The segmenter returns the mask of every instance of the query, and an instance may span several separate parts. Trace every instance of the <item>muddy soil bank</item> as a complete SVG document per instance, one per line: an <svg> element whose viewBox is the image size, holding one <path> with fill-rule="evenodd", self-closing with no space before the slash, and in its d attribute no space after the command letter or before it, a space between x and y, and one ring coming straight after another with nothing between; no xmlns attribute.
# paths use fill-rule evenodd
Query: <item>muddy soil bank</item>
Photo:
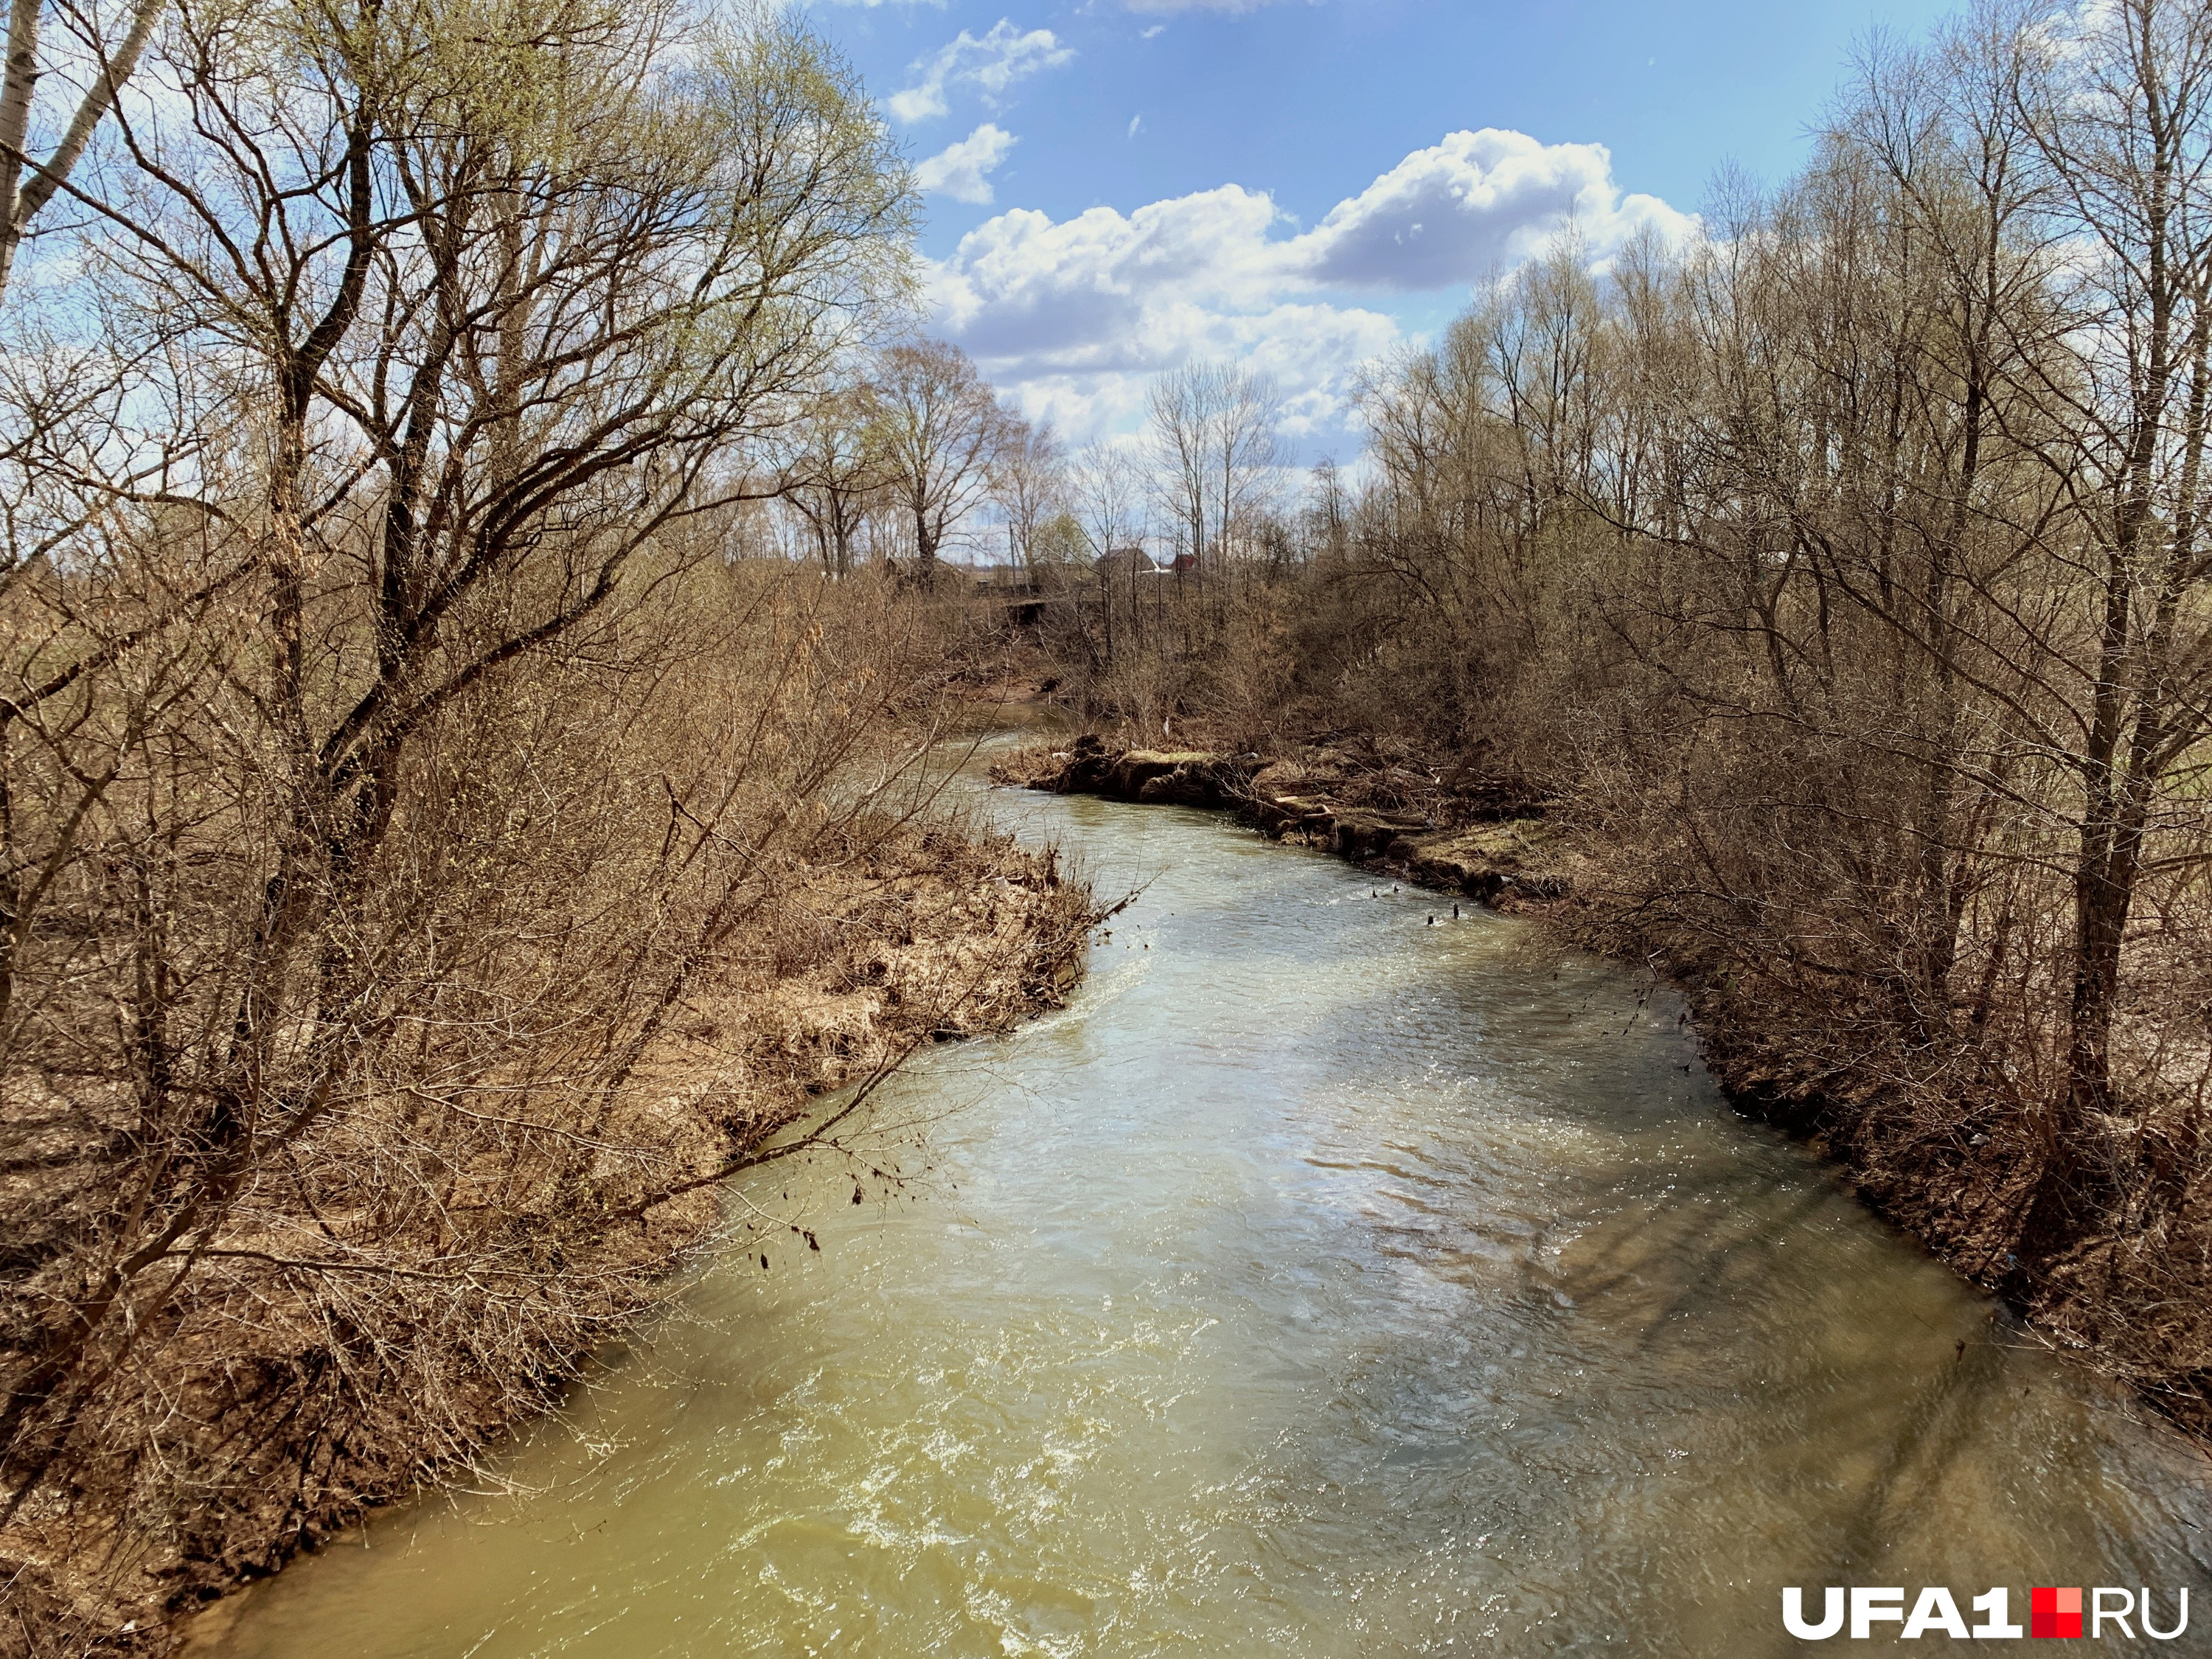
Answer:
<svg viewBox="0 0 2212 1659"><path fill-rule="evenodd" d="M1572 846L1545 817L1540 804L1514 799L1493 787L1464 787L1438 773L1322 744L1305 745L1281 756L1111 747L1093 733L1065 743L1025 748L994 765L994 781L1055 793L1093 794L1116 800L1229 811L1273 838L1321 847L1376 872L1517 912L1551 906L1573 892Z"/></svg>

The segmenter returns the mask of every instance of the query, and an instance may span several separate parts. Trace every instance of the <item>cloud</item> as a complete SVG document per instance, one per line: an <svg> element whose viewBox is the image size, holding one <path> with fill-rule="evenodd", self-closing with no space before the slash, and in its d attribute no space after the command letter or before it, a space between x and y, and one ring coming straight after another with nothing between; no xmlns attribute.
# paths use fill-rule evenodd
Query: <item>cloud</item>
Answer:
<svg viewBox="0 0 2212 1659"><path fill-rule="evenodd" d="M922 191L945 195L957 201L975 204L990 204L995 198L988 176L1003 161L1018 140L994 123L980 125L970 135L915 165L915 182Z"/></svg>
<svg viewBox="0 0 2212 1659"><path fill-rule="evenodd" d="M980 39L965 30L927 59L919 60L910 68L916 78L914 84L894 94L885 101L890 114L909 124L949 113L948 92L957 88L973 87L994 108L1012 82L1048 68L1062 66L1076 56L1048 29L1020 31L1003 18Z"/></svg>
<svg viewBox="0 0 2212 1659"><path fill-rule="evenodd" d="M1273 3L1274 0L1124 0L1128 10L1142 14L1170 14L1189 11L1212 11L1237 14L1250 12ZM866 3L875 3L877 0L866 0Z"/></svg>
<svg viewBox="0 0 2212 1659"><path fill-rule="evenodd" d="M1109 207L1097 207L1061 222L1031 209L1000 214L963 237L951 258L933 273L933 296L939 316L953 337L981 358L1061 370L1150 369L1162 359L1159 320L1200 307L1243 312L1264 306L1280 284L1267 232L1280 216L1270 198L1234 185L1139 207L1127 216Z"/></svg>
<svg viewBox="0 0 2212 1659"><path fill-rule="evenodd" d="M1620 193L1602 146L1541 143L1522 134L1492 130L1458 133L1409 156L1304 231L1267 195L1233 185L1149 204L1127 213L1100 206L1063 221L1024 208L1000 213L969 233L927 277L937 329L972 353L994 380L1080 437L1140 418L1145 384L1152 374L1198 356L1227 356L1276 374L1287 393L1291 436L1340 431L1357 366L1407 338L1382 296L1441 293L1476 284L1543 249L1571 227L1595 262L1647 225L1674 240L1693 233L1697 222L1655 198Z"/></svg>
<svg viewBox="0 0 2212 1659"><path fill-rule="evenodd" d="M1449 134L1440 144L1410 155L1356 197L1340 203L1315 230L1296 241L1309 276L1325 285L1424 292L1477 280L1536 251L1570 222L1593 248L1614 247L1645 224L1675 240L1695 222L1653 196L1620 196L1611 179L1609 152L1599 144L1545 144L1518 132L1487 129Z"/></svg>
<svg viewBox="0 0 2212 1659"><path fill-rule="evenodd" d="M1032 210L1001 213L964 237L951 258L930 270L930 295L939 331L972 353L997 385L1014 393L1031 416L1048 416L1079 439L1140 422L1147 384L1158 371L1198 357L1225 357L1275 374L1286 392L1286 435L1329 434L1340 428L1356 366L1400 343L1398 325L1380 312L1306 296L1310 284L1285 270L1282 240L1269 238L1283 218L1268 197L1233 185L1149 204L1127 215L1102 206L1060 222Z"/></svg>

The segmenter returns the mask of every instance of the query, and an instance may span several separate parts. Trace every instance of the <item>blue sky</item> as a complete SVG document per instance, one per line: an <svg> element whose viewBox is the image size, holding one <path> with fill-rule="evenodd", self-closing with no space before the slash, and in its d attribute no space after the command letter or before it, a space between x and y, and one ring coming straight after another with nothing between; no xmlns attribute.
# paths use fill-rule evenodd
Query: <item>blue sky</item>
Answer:
<svg viewBox="0 0 2212 1659"><path fill-rule="evenodd" d="M1856 43L1875 27L1916 38L1953 8L1936 0L1657 0L1504 4L1487 0L814 0L817 21L855 61L919 167L930 219L924 240L933 328L965 346L1031 415L1049 415L1075 439L1134 424L1150 375L1194 356L1227 356L1273 372L1288 398L1290 434L1309 456L1355 450L1345 400L1358 363L1431 332L1466 304L1472 284L1537 250L1571 218L1594 253L1644 226L1680 233L1724 166L1775 180L1792 172Z"/></svg>

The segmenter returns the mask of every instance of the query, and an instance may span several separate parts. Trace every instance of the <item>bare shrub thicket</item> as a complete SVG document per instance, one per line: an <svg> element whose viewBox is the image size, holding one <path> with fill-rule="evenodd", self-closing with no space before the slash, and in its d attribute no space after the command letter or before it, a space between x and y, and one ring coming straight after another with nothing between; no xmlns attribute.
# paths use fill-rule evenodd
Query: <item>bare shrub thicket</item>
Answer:
<svg viewBox="0 0 2212 1659"><path fill-rule="evenodd" d="M1968 1269L2035 1301L2065 1333L2201 1416L2212 1360L2212 1149L2205 1143L2212 946L2206 792L2212 639L2204 471L2212 343L2212 16L2172 0L2126 0L2051 20L2041 8L1984 5L1918 49L1874 52L1835 106L1814 164L1780 191L1723 190L1701 239L1680 249L1634 242L1599 262L1571 241L1494 287L1437 347L1376 368L1365 393L1370 482L1355 493L1328 472L1276 535L1208 536L1225 569L1204 600L1152 575L1152 653L1123 651L1124 613L1097 602L1065 659L1075 695L1157 735L1177 712L1212 720L1240 745L1276 730L1361 736L1577 826L1588 923L1620 948L1673 964L1698 986L1726 1074L1836 1145L1869 1185Z"/></svg>
<svg viewBox="0 0 2212 1659"><path fill-rule="evenodd" d="M361 1502L393 1495L529 1407L643 1302L675 1249L713 1224L712 1181L757 1156L811 1087L868 1078L918 1041L1003 1023L1079 950L1088 915L1043 861L929 828L939 779L923 762L945 672L939 625L894 584L743 557L793 432L837 404L846 364L907 293L908 179L855 80L799 22L767 12L724 24L671 4L416 4L149 9L146 59L69 184L68 246L35 245L17 268L0 439L0 1645L58 1650L283 1555Z"/></svg>

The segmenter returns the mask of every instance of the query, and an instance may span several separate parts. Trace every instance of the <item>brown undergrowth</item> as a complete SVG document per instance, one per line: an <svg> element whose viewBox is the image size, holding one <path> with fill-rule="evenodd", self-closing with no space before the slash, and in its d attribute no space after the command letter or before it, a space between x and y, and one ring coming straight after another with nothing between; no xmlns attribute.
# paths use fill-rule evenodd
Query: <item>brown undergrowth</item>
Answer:
<svg viewBox="0 0 2212 1659"><path fill-rule="evenodd" d="M453 1474L519 1419L553 1403L598 1349L659 1304L682 1259L737 1231L717 1188L729 1175L785 1156L853 1157L858 1178L872 1178L867 1158L844 1151L845 1109L918 1048L1000 1030L1057 1003L1078 976L1094 909L1085 888L1064 878L1055 855L942 823L881 837L852 862L806 873L685 998L618 1102L595 1122L534 1125L566 1149L589 1143L581 1164L523 1145L446 1146L453 1232L469 1232L466 1210L492 1211L526 1247L501 1261L462 1261L434 1226L406 1231L383 1218L378 1255L354 1276L333 1271L343 1240L370 1231L376 1194L299 1184L295 1206L266 1210L224 1239L227 1272L205 1275L167 1318L157 1458L130 1455L142 1438L111 1431L24 1504L5 1534L6 1613L0 1652L163 1651L191 1610L242 1580L264 1575L366 1510ZM378 1158L392 1126L353 1120L339 1133L351 1144L302 1153L308 1162ZM73 1162L57 1144L48 1178L65 1177ZM43 1178L16 1170L19 1190Z"/></svg>
<svg viewBox="0 0 2212 1659"><path fill-rule="evenodd" d="M1323 730L1264 754L1207 746L1222 732L1186 717L1178 752L1118 746L1091 735L1005 757L993 773L1000 784L1231 811L1269 836L1324 847L1366 867L1533 918L1555 941L1611 957L1678 986L1689 1003L1707 1065L1737 1109L1797 1136L1838 1166L1867 1203L1972 1283L2008 1298L2054 1345L2127 1386L2204 1444L2212 1445L2212 1329L2207 1329L2200 1148L2184 1133L2187 1101L2146 1113L2144 1162L2165 1178L2140 1184L2059 1261L2035 1267L2016 1249L2045 1152L2035 1142L2034 1081L2017 1060L2021 1036L2002 1027L2001 1012L1970 1003L1947 1030L1905 1025L1875 981L1844 981L1758 933L1684 902L1662 825L1628 826L1577 801L1472 767L1427 760L1412 746Z"/></svg>

